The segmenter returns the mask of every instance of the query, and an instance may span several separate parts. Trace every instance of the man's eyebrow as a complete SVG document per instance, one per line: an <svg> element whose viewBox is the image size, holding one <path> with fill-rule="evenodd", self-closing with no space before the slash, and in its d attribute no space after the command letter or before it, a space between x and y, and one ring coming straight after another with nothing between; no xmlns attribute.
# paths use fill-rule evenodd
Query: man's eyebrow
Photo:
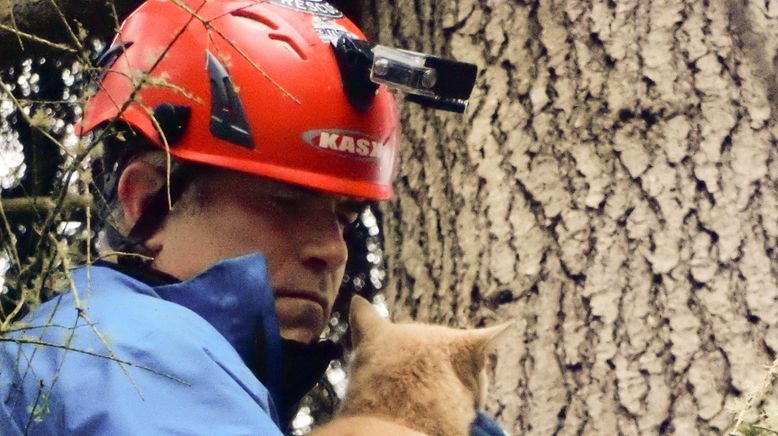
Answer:
<svg viewBox="0 0 778 436"><path fill-rule="evenodd" d="M334 194L328 194L308 188L294 185L282 185L278 190L278 191L303 198L313 199L326 198L330 198L334 199L336 206L341 209L344 209L358 213L363 212L371 203L369 200L342 195Z"/></svg>
<svg viewBox="0 0 778 436"><path fill-rule="evenodd" d="M370 206L371 202L369 200L339 195L335 195L335 200L336 198L337 207L343 209L360 214L366 210ZM283 186L281 190L293 195L298 195L302 197L317 198L321 197L322 193L318 191L303 187L291 185L292 186Z"/></svg>
<svg viewBox="0 0 778 436"><path fill-rule="evenodd" d="M343 197L343 199L339 201L339 207L343 208L356 213L361 213L370 206L370 201Z"/></svg>

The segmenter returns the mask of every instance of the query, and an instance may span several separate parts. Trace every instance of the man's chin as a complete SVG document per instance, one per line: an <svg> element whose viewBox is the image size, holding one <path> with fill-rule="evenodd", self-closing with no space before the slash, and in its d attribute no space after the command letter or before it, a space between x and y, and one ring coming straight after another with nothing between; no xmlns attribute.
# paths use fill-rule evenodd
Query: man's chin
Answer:
<svg viewBox="0 0 778 436"><path fill-rule="evenodd" d="M276 298L276 312L280 328L281 336L285 339L306 343L310 343L318 340L325 323L325 313L320 305L309 300L294 298Z"/></svg>
<svg viewBox="0 0 778 436"><path fill-rule="evenodd" d="M289 340L308 344L312 343L318 339L319 335L314 334L310 329L299 328L287 329L281 328L281 337L287 340Z"/></svg>

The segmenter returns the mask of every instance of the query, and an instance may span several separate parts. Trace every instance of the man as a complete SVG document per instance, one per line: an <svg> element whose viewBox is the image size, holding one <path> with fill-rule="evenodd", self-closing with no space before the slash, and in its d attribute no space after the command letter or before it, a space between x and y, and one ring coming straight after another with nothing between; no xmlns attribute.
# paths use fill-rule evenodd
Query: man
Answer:
<svg viewBox="0 0 778 436"><path fill-rule="evenodd" d="M118 264L101 263L72 272L72 290L38 307L0 351L0 429L6 434L173 434L274 435L292 415L296 403L338 353L331 343L317 342L332 310L348 257L342 229L357 218L366 201L384 200L392 196L391 179L397 152L397 121L393 98L385 88L372 84L351 51L333 48L338 38L365 39L360 30L324 1L242 0L150 0L129 17L101 62L108 70L86 108L81 128L106 146L100 184L111 209L106 232L110 248L135 255L120 255Z"/></svg>

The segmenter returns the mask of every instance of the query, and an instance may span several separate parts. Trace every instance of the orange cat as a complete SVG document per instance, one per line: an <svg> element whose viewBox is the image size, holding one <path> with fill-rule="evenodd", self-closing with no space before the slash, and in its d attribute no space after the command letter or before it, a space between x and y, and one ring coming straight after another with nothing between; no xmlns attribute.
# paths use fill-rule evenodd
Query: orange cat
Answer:
<svg viewBox="0 0 778 436"><path fill-rule="evenodd" d="M467 436L478 409L482 407L486 393L487 382L484 367L490 344L513 323L508 323L494 327L474 330L459 330L445 327L419 324L394 324L380 316L368 301L360 297L354 297L351 303L350 322L354 355L350 366L349 385L341 410L332 422L312 432L313 436L424 436Z"/></svg>

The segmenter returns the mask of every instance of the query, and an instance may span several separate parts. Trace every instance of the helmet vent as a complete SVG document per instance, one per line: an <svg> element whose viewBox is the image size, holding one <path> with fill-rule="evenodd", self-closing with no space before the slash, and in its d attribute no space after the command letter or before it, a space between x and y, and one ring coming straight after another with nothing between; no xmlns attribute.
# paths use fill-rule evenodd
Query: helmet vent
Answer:
<svg viewBox="0 0 778 436"><path fill-rule="evenodd" d="M106 74L117 58L133 45L133 41L126 41L124 42L119 42L105 50L99 57L95 63L96 66L102 70L96 81L102 81Z"/></svg>
<svg viewBox="0 0 778 436"><path fill-rule="evenodd" d="M290 51L297 55L301 60L306 60L307 58L296 42L295 43L292 39L285 35L277 34L270 34L269 38L282 44Z"/></svg>
<svg viewBox="0 0 778 436"><path fill-rule="evenodd" d="M210 52L206 52L207 56L207 68L209 75L211 94L211 106L210 131L214 136L248 148L255 148L249 128L244 109L227 71L221 63Z"/></svg>
<svg viewBox="0 0 778 436"><path fill-rule="evenodd" d="M119 42L105 50L99 57L95 64L100 68L106 68L112 65L118 56L130 47L133 43L133 41L127 41L123 42Z"/></svg>
<svg viewBox="0 0 778 436"><path fill-rule="evenodd" d="M257 22L273 30L278 30L279 26L275 23L265 16L258 14L247 9L239 9L229 13L233 16L246 18Z"/></svg>

